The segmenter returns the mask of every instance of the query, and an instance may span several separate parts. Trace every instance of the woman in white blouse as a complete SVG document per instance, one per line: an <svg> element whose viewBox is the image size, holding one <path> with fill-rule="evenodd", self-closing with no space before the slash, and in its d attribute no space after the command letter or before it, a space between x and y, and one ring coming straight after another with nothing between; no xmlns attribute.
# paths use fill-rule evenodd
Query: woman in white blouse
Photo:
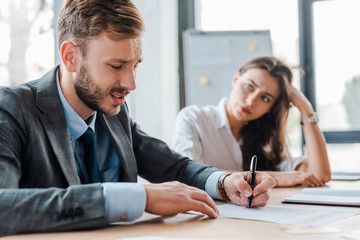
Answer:
<svg viewBox="0 0 360 240"><path fill-rule="evenodd" d="M276 180L278 186L292 186L300 184L305 186L316 187L321 186L331 178L330 170L324 137L317 124L318 120L311 104L303 94L291 85L292 79L292 73L289 67L274 57L261 57L251 60L242 66L237 73L232 83L232 89L229 97L221 100L217 106L189 106L181 110L177 116L173 144L174 150L196 161L202 162L229 171L240 171L249 170L250 160L253 155L257 155L258 161L257 170L266 171ZM292 105L300 110L307 151L307 157L292 158L288 152L285 144L286 124L289 110Z"/></svg>

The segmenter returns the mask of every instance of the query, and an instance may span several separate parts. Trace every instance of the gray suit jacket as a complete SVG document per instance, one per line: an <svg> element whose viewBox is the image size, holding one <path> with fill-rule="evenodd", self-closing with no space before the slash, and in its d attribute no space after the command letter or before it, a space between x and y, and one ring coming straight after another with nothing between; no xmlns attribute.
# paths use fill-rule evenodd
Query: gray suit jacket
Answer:
<svg viewBox="0 0 360 240"><path fill-rule="evenodd" d="M106 226L103 192L101 184L94 184L80 185L66 122L56 85L56 68L39 79L16 87L0 87L0 236L4 235L28 232L59 231L87 228L97 228ZM174 152L163 142L149 136L140 130L137 124L129 117L127 107L123 105L119 114L115 116L109 116L102 114L98 114L99 120L109 135L121 163L121 169L120 182L135 182L138 174L152 182L159 182L177 180L196 187L204 189L205 182L208 176L217 169L197 163Z"/></svg>

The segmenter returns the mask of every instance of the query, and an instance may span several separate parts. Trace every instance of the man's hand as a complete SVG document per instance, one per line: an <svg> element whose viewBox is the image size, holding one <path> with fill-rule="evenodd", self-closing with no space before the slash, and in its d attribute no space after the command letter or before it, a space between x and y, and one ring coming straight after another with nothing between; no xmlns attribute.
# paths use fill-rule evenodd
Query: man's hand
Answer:
<svg viewBox="0 0 360 240"><path fill-rule="evenodd" d="M212 198L204 191L200 189L193 187L187 185L179 182L164 182L166 183L154 184L145 184L144 186L146 193L146 206L145 211L149 213L160 215L171 215L192 210L200 212L205 214L212 218L217 218L218 212L216 205Z"/></svg>
<svg viewBox="0 0 360 240"><path fill-rule="evenodd" d="M271 188L275 187L276 183L274 179L269 175L265 173L261 172L256 172L255 179L255 186L253 190L251 188L249 184L250 172L236 172L233 173L225 179L224 184L225 190L227 195L234 204L241 205L247 207L248 205L248 198L253 195L251 207L263 207L269 199L270 191Z"/></svg>

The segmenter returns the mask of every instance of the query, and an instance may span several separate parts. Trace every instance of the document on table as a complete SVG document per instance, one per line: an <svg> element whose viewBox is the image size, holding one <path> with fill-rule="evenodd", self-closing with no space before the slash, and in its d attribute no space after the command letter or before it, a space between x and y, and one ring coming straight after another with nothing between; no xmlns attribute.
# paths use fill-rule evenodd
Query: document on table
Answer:
<svg viewBox="0 0 360 240"><path fill-rule="evenodd" d="M120 240L209 240L209 239L187 238L173 238L167 237L151 236L145 236L141 237L127 238L117 239ZM230 239L211 239L214 240L232 240Z"/></svg>
<svg viewBox="0 0 360 240"><path fill-rule="evenodd" d="M360 230L356 230L348 232L347 232L343 234L342 233L342 237L347 238L345 239L356 240L360 240Z"/></svg>
<svg viewBox="0 0 360 240"><path fill-rule="evenodd" d="M304 188L300 193L286 198L281 202L285 203L308 204L333 205L342 206L347 206L360 207L360 190L356 189L324 189Z"/></svg>
<svg viewBox="0 0 360 240"><path fill-rule="evenodd" d="M219 239L215 239L211 238L212 239L206 238L207 239L203 238L199 239L200 238L176 238L168 237L150 236L143 236L141 237L122 238L117 240L239 240L239 238L235 239L227 239L229 238L223 239L224 238ZM278 240L292 240L292 238L286 239L281 238L281 239L276 239ZM241 239L243 239L242 237ZM307 238L306 240L308 240Z"/></svg>
<svg viewBox="0 0 360 240"><path fill-rule="evenodd" d="M144 236L142 237L127 238L117 239L120 240L196 240L194 239L178 238L161 237L155 236ZM202 240L200 239L195 239L198 240Z"/></svg>
<svg viewBox="0 0 360 240"><path fill-rule="evenodd" d="M331 179L334 180L351 181L353 181L360 180L360 172L332 172L331 175Z"/></svg>
<svg viewBox="0 0 360 240"><path fill-rule="evenodd" d="M217 207L220 213L219 216L231 218L238 218L245 219L266 221L285 224L292 224L297 225L312 226L317 227L325 225L335 221L347 218L355 215L360 214L360 210L341 209L327 208L298 208L294 207L273 205L269 205L265 207L257 208L250 208L250 209L232 204L225 204L223 205L218 205Z"/></svg>

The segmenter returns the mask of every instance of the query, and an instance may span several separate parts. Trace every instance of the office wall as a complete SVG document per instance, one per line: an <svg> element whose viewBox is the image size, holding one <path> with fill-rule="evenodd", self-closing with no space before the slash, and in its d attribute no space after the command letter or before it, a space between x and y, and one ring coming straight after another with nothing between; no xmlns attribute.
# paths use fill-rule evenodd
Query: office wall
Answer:
<svg viewBox="0 0 360 240"><path fill-rule="evenodd" d="M159 138L170 144L176 115L179 108L179 93L178 86L179 82L178 71L178 52L177 29L177 0L133 0L143 15L146 25L146 31L144 35L143 48L143 61L139 66L137 74L137 88L127 99L131 116L140 126L143 130L152 136Z"/></svg>

